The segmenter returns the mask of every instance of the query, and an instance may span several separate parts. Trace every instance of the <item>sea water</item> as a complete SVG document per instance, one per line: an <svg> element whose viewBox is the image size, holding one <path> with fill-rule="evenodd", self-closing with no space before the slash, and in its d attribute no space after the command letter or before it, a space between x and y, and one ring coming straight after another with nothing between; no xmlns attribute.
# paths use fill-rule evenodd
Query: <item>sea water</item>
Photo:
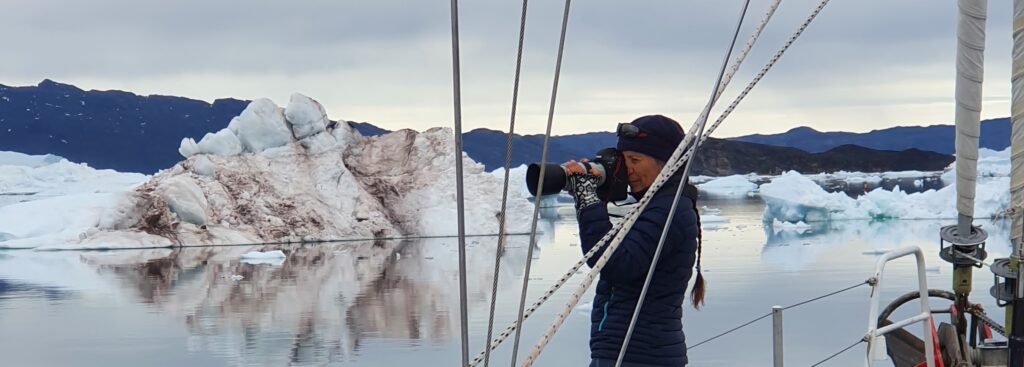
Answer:
<svg viewBox="0 0 1024 367"><path fill-rule="evenodd" d="M457 238L390 242L359 242L280 246L215 247L84 252L0 251L0 366L76 365L221 366L337 365L342 366L458 366L461 357ZM937 257L939 228L954 221L854 221L823 223L783 230L762 223L763 203L756 198L729 200L704 199L700 204L728 219L704 231L703 261L707 283L707 304L699 311L684 304L684 329L690 345L769 312L773 305L789 305L864 281L871 275L878 253L905 246L920 246L926 254L928 283L933 288L950 289L952 268ZM862 287L784 312L785 364L810 365L859 340L867 331L868 287ZM546 209L541 221L526 300L531 304L581 257L577 224L564 210ZM769 365L772 357L771 321L767 319L689 351L691 366ZM497 238L491 237L467 238L470 357L482 350L486 333ZM589 361L588 344L592 290L587 293L543 353L537 365L585 366ZM495 335L516 319L530 238L510 235L499 273ZM526 322L518 356L521 363L590 268L585 267ZM911 257L889 263L882 288L883 303L916 287L916 275ZM992 239L987 246L990 259L1010 253L1005 223L979 220ZM988 269L975 269L974 301L983 303L998 321L1002 314L987 293L993 279ZM289 256L281 263L253 264L242 262L242 253L281 250ZM866 352L861 344L833 360L828 365L860 365ZM507 365L511 356L511 338L492 354L492 365ZM896 317L910 316L915 304L907 304ZM946 307L948 302L934 301L934 307ZM939 314L937 323L949 318Z"/></svg>

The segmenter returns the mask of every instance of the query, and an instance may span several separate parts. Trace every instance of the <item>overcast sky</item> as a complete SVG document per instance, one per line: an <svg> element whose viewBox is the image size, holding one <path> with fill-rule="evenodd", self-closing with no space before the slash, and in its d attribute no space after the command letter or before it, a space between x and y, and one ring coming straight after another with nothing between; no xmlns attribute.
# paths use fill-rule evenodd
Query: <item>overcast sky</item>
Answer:
<svg viewBox="0 0 1024 367"><path fill-rule="evenodd" d="M159 2L128 0L50 1L0 0L0 37L4 50L0 63L0 85L34 85L47 78L89 89L120 89L142 94L178 95L210 101L225 97L248 99L267 97L284 106L292 92L300 92L324 103L331 118L370 122L389 129L446 126L453 124L449 1L328 0L265 1L180 0ZM834 0L715 135L720 137L781 132L802 124L821 130L865 131L899 125L925 125L952 122L956 1L914 0ZM612 129L615 123L653 112L669 115L689 127L706 101L740 9L742 1L592 0L573 2L554 124L556 135ZM464 130L482 127L507 130L508 124L521 1L476 0L460 2ZM530 1L517 132L542 133L546 122L563 2L558 0ZM1009 116L1010 3L993 0L989 10L984 117ZM815 7L819 1L785 0L725 95L729 102ZM753 0L740 40L745 40L768 6L769 0Z"/></svg>

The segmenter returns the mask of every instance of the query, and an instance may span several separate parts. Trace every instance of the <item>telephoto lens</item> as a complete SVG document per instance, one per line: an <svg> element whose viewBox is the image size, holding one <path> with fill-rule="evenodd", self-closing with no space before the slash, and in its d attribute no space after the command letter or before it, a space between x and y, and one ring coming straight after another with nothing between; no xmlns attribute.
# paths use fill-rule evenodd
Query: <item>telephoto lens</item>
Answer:
<svg viewBox="0 0 1024 367"><path fill-rule="evenodd" d="M599 180L598 195L604 202L625 200L627 198L628 176L621 154L614 148L601 149L589 162L582 163L588 172L593 167L598 171ZM565 189L567 182L567 175L564 165L551 163L543 164L533 163L528 166L526 177L527 188L531 195L537 196L540 177L544 177L543 187L540 188L540 195L551 195L559 193Z"/></svg>
<svg viewBox="0 0 1024 367"><path fill-rule="evenodd" d="M526 180L530 194L536 196L537 186L542 174L544 177L544 184L541 190L541 195L551 195L556 194L564 190L567 183L567 179L566 168L564 164L557 164L549 163L542 165L534 163L529 165L527 169ZM599 173L599 186L606 181L605 167L602 164L588 162L586 163L576 163L583 165L586 170L590 172L590 168L596 168Z"/></svg>

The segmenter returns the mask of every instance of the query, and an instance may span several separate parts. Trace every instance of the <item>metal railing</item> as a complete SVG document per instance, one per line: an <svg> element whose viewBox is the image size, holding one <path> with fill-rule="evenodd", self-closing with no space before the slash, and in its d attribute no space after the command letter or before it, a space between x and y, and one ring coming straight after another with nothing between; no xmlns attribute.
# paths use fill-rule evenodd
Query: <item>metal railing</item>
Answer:
<svg viewBox="0 0 1024 367"><path fill-rule="evenodd" d="M905 327L914 323L921 322L925 347L924 353L928 367L935 367L934 342L932 337L931 312L928 301L928 297L920 297L921 307L921 313L900 321L895 322L882 328L878 328L879 301L881 291L882 275L886 264L891 261L909 255L914 255L916 259L916 265L918 278L919 294L926 295L928 291L923 251L918 247L912 246L891 251L884 254L877 260L875 272L869 283L872 287L870 299L870 310L868 320L868 329L864 339L868 344L865 360L867 366L872 366L876 355L876 348L881 347L880 351L884 354L885 342L884 335L895 330Z"/></svg>

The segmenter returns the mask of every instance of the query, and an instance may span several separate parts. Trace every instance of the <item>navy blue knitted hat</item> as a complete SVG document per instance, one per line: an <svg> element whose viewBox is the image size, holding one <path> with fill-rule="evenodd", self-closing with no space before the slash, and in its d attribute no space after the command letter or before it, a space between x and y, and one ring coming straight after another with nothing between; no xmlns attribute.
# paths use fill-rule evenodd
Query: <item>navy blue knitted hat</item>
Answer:
<svg viewBox="0 0 1024 367"><path fill-rule="evenodd" d="M675 121L662 115L647 115L635 119L630 123L639 129L639 134L634 137L626 137L619 134L617 148L620 151L633 151L650 156L663 162L667 162L675 150L685 137L685 133L680 125Z"/></svg>

